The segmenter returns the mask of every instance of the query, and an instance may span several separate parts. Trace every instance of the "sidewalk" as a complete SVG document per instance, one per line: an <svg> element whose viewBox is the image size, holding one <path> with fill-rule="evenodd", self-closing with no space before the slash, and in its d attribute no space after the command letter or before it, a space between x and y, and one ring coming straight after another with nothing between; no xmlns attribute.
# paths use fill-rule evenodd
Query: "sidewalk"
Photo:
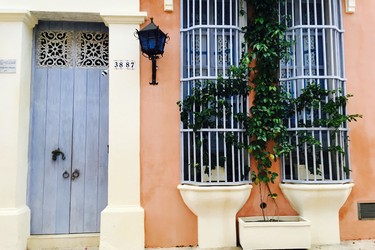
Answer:
<svg viewBox="0 0 375 250"><path fill-rule="evenodd" d="M375 239L373 240L369 240L349 241L342 241L340 245L314 246L310 249L313 250L360 250L375 250Z"/></svg>
<svg viewBox="0 0 375 250"><path fill-rule="evenodd" d="M375 238L374 240L370 240L350 241L344 241L340 243L342 244L336 245L327 245L313 246L309 249L312 250L375 250ZM174 248L146 248L146 250L200 250L200 248L198 247L178 247ZM225 248L205 249L206 250L242 250L242 248L240 247L233 247L231 248Z"/></svg>
<svg viewBox="0 0 375 250"><path fill-rule="evenodd" d="M373 240L350 241L344 241L339 245L328 245L314 246L309 250L375 250L375 239ZM197 247L176 247L172 248L145 248L145 250L201 250L201 248ZM38 250L99 250L99 248L95 247L88 247L86 248L43 248ZM231 247L229 248L221 248L203 249L206 250L242 250L242 248L240 247ZM131 250L129 249L118 249L121 250Z"/></svg>

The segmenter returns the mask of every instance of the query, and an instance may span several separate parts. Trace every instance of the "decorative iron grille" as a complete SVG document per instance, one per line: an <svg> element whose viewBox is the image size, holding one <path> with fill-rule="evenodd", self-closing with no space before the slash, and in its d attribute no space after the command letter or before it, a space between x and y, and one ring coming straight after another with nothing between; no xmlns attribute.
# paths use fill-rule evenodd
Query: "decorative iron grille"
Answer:
<svg viewBox="0 0 375 250"><path fill-rule="evenodd" d="M40 31L37 35L37 66L42 67L57 67L61 68L77 66L83 68L103 68L108 67L108 49L109 43L108 38L108 34L103 32L87 32L89 31L81 32L67 31L61 30L63 31ZM77 49L73 49L74 46Z"/></svg>
<svg viewBox="0 0 375 250"><path fill-rule="evenodd" d="M45 67L71 67L73 63L72 56L72 37L73 32L67 31L43 31L38 33L37 48L37 59L38 66Z"/></svg>
<svg viewBox="0 0 375 250"><path fill-rule="evenodd" d="M108 67L108 34L101 32L78 32L77 37L77 44L78 42L77 51L77 67Z"/></svg>
<svg viewBox="0 0 375 250"><path fill-rule="evenodd" d="M296 183L342 183L350 181L349 168L348 133L347 125L344 121L338 129L331 128L325 124L317 125L315 121L319 119L329 119L328 115L322 110L322 106L330 100L346 96L343 50L343 36L341 12L341 0L283 0L280 6L280 16L285 18L282 22L286 23L288 27L286 37L292 44L289 50L290 56L280 62L280 80L293 99L299 97L304 91L308 85L314 84L323 89L332 91L331 96L322 99L318 107L307 107L299 111L295 105L293 114L287 121L290 143L296 148L282 158L282 174L283 182ZM306 141L300 138L307 135L319 144ZM346 107L342 105L338 108L340 114L346 115Z"/></svg>
<svg viewBox="0 0 375 250"><path fill-rule="evenodd" d="M230 65L238 65L241 54L241 44L243 40L241 33L241 28L247 20L239 15L240 5L241 0L181 0L181 28L180 32L182 45L181 50L181 101L190 95L195 87L205 82L210 81L216 82L219 76L225 78ZM240 96L232 96L227 100L230 104L230 112L222 111L222 116L213 118L211 124L195 132L185 124L181 123L181 182L185 183L205 185L226 185L250 182L249 166L250 162L247 151L235 145L243 143L247 140L242 127L235 119L235 114L246 112L248 107L247 98ZM197 106L198 111L203 111L205 107ZM191 114L189 119L195 120L195 116ZM228 143L229 136L232 143Z"/></svg>

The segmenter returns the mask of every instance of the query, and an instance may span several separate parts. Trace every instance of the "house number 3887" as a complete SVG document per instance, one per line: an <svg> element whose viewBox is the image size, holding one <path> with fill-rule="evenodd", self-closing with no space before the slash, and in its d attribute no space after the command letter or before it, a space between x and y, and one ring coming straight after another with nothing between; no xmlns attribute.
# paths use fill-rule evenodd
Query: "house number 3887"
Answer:
<svg viewBox="0 0 375 250"><path fill-rule="evenodd" d="M114 68L118 70L124 70L122 69L130 70L134 70L135 68L135 61L133 60L114 60Z"/></svg>

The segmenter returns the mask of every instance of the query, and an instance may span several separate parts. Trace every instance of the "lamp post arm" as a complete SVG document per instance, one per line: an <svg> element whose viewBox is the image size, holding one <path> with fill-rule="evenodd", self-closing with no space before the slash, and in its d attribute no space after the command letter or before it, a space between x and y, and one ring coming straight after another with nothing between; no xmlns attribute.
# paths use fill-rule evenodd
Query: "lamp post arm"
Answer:
<svg viewBox="0 0 375 250"><path fill-rule="evenodd" d="M157 56L153 55L152 57L151 55L152 65L152 82L149 83L152 85L158 85L158 82L156 80L156 73L157 67L156 62Z"/></svg>

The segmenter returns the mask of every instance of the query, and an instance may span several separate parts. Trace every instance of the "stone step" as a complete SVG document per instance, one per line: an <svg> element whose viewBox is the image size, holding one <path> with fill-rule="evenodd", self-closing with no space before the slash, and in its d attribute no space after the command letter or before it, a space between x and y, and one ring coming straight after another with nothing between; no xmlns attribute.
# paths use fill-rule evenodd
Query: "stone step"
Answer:
<svg viewBox="0 0 375 250"><path fill-rule="evenodd" d="M99 250L99 233L93 234L80 234L58 235L34 235L29 237L28 241L27 250Z"/></svg>

